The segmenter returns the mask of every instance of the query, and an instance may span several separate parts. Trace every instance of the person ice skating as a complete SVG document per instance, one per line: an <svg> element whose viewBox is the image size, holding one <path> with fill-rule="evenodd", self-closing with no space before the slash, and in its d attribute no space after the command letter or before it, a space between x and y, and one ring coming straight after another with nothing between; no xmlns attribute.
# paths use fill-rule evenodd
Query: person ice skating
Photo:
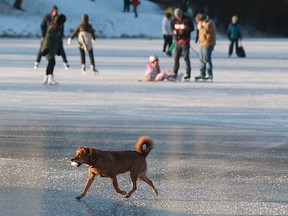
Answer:
<svg viewBox="0 0 288 216"><path fill-rule="evenodd" d="M123 8L123 12L129 12L130 10L130 0L123 0L124 5Z"/></svg>
<svg viewBox="0 0 288 216"><path fill-rule="evenodd" d="M200 79L205 80L209 80L213 81L213 73L212 56L212 52L216 43L216 27L212 19L210 19L207 15L200 13L199 12L196 16L197 27L199 31L198 34L199 39L200 49L199 57L201 65L200 70L200 75L195 77L196 81Z"/></svg>
<svg viewBox="0 0 288 216"><path fill-rule="evenodd" d="M58 10L57 6L53 6L50 13L44 16L40 25L41 37L41 43L40 48L38 52L36 60L34 64L34 69L37 69L40 63L42 54L41 53L43 41L47 31L47 29L52 21L58 14ZM63 25L60 30L59 33L60 34L59 41L58 45L59 45L58 49L57 54L62 56L64 68L67 69L70 67L67 60L66 54L64 50L63 44L64 30L64 25Z"/></svg>
<svg viewBox="0 0 288 216"><path fill-rule="evenodd" d="M165 15L162 20L162 32L164 41L163 48L163 53L169 56L173 55L170 53L169 48L170 47L173 41L173 34L171 28L171 23L172 13L167 10ZM167 47L167 52L166 50Z"/></svg>
<svg viewBox="0 0 288 216"><path fill-rule="evenodd" d="M96 39L95 31L92 26L89 22L89 17L87 14L83 14L85 15L82 15L82 20L81 24L78 25L68 39L68 44L70 45L73 38L78 34L78 45L80 53L81 63L81 67L82 73L85 73L86 69L85 51L88 52L89 57L90 61L90 69L94 72L94 76L98 71L95 66L94 56L93 51L93 43Z"/></svg>
<svg viewBox="0 0 288 216"><path fill-rule="evenodd" d="M57 53L59 45L59 39L61 30L66 20L66 19L65 15L61 14L61 15L55 17L51 22L47 29L46 34L43 41L41 52L42 55L45 56L48 61L48 64L46 68L46 74L44 78L43 84L46 85L46 84L51 85L55 85L59 84L54 80L54 75L53 75L55 63L55 56Z"/></svg>
<svg viewBox="0 0 288 216"><path fill-rule="evenodd" d="M155 55L151 55L149 58L149 62L146 67L145 74L143 77L140 77L136 80L141 81L162 81L166 79L169 80L173 81L175 80L174 78L175 74L171 71L167 70L168 71L162 71L161 73L159 62L159 58Z"/></svg>
<svg viewBox="0 0 288 216"><path fill-rule="evenodd" d="M136 18L137 17L138 17L137 7L140 5L140 1L138 0L132 0L133 10Z"/></svg>
<svg viewBox="0 0 288 216"><path fill-rule="evenodd" d="M176 40L175 48L174 53L174 68L175 78L176 78L178 73L179 67L180 66L179 61L182 54L184 59L184 60L186 64L186 74L184 78L186 80L190 80L191 72L191 66L189 56L190 42L191 32L194 31L194 27L193 22L189 17L184 15L182 10L178 8L174 9L174 14L175 18L171 21L171 28Z"/></svg>
<svg viewBox="0 0 288 216"><path fill-rule="evenodd" d="M239 46L238 42L240 41L238 40L242 40L242 36L240 26L238 22L238 18L237 16L233 16L231 20L231 22L228 27L227 34L228 38L230 41L229 49L228 54L229 58L231 56L233 52L234 45L235 43L235 50L237 50Z"/></svg>

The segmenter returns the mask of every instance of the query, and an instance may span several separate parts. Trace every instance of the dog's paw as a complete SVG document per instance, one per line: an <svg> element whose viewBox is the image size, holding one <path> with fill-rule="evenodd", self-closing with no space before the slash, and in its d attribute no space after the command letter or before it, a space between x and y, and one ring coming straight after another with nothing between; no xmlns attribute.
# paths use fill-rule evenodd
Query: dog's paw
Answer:
<svg viewBox="0 0 288 216"><path fill-rule="evenodd" d="M79 195L74 198L78 200L79 200L84 196L81 195Z"/></svg>
<svg viewBox="0 0 288 216"><path fill-rule="evenodd" d="M154 190L154 193L157 197L158 195L158 191L156 190Z"/></svg>
<svg viewBox="0 0 288 216"><path fill-rule="evenodd" d="M131 194L128 194L124 197L126 198L130 198Z"/></svg>

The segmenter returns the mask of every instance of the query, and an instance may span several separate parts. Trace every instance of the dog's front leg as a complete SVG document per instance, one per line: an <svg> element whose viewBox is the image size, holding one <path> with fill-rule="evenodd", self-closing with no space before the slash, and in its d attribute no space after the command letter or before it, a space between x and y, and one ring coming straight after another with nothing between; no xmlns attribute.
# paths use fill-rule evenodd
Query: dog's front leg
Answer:
<svg viewBox="0 0 288 216"><path fill-rule="evenodd" d="M110 177L111 180L114 187L115 191L123 195L126 195L128 193L125 191L123 191L119 189L118 184L117 177L116 176L114 177Z"/></svg>
<svg viewBox="0 0 288 216"><path fill-rule="evenodd" d="M76 196L75 198L79 200L86 195L87 192L95 178L95 174L93 173L89 173L89 174L85 187L83 191L80 195Z"/></svg>

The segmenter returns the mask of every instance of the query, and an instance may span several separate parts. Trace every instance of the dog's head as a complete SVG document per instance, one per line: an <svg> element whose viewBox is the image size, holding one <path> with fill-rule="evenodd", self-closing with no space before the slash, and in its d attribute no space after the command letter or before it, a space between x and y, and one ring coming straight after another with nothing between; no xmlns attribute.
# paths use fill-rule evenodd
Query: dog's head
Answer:
<svg viewBox="0 0 288 216"><path fill-rule="evenodd" d="M90 148L86 148L81 146L82 147L78 147L78 149L76 151L75 155L71 160L71 165L74 166L79 167L83 164L92 165L90 164L89 164L92 151Z"/></svg>

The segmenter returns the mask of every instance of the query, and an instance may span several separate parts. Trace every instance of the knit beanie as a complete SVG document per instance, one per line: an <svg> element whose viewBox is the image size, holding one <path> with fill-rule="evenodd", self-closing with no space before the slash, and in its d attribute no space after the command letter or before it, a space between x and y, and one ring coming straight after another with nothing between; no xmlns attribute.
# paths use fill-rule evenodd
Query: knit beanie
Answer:
<svg viewBox="0 0 288 216"><path fill-rule="evenodd" d="M237 17L236 15L232 17L232 22L237 22L238 20L238 15Z"/></svg>
<svg viewBox="0 0 288 216"><path fill-rule="evenodd" d="M183 16L183 12L180 8L176 8L174 11L174 16L177 17L182 17Z"/></svg>

